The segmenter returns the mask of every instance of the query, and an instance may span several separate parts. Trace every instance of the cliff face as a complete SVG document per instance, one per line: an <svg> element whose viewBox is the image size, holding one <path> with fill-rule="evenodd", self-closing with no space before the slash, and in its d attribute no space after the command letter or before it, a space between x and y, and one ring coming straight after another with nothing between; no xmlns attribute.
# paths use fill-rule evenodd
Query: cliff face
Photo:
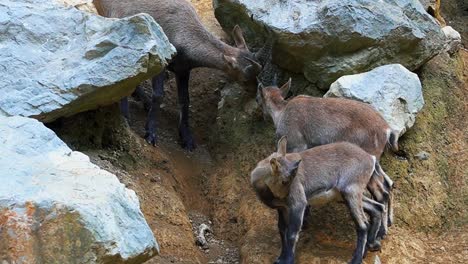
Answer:
<svg viewBox="0 0 468 264"><path fill-rule="evenodd" d="M428 103L420 114L414 127L400 141L404 151L406 160L402 161L393 160L387 155L383 162L390 172L401 182L397 192L400 199L400 216L402 221L410 226L423 227L430 229L441 227L457 226L466 220L466 211L463 207L463 203L467 198L466 182L467 178L467 171L462 169L462 165L467 159L466 147L467 141L466 127L467 123L466 101L467 89L467 51L462 51L452 58L444 54L438 56L425 65L420 71L424 95ZM426 160L422 160L417 156L423 151L428 152L430 157Z"/></svg>
<svg viewBox="0 0 468 264"><path fill-rule="evenodd" d="M249 175L256 163L275 150L274 128L271 121L263 119L255 101L255 94L227 79L222 73L207 69L197 69L191 73L191 118L199 148L193 154L182 151L177 143L177 96L174 76L169 74L165 86L166 96L160 117L160 141L157 147L150 146L143 140L146 112L140 99L130 99L130 118L127 122L120 116L117 104L63 118L47 124L73 151L81 151L90 157L91 162L112 173L128 188L134 190L140 201L141 211L148 226L144 232L155 234L161 252L146 263L272 263L280 249L280 241L276 224L276 213L259 202L250 185ZM415 71L421 82L425 105L417 116L414 124L399 141L401 150L397 153L385 153L382 159L382 166L395 182L395 222L382 246L382 253L368 255L365 262L373 264L377 255L383 263L415 263L425 261L440 263L465 263L468 237L468 214L466 207L468 196L466 164L468 160L467 111L468 52L462 50L450 57L447 53L440 54ZM330 262L345 262L349 260L354 246L354 227L345 207L339 203L321 208L314 209L310 217L310 226L301 232L296 259L298 263ZM56 218L70 224L62 239L81 235L83 248L92 238L91 233L85 230L75 214L60 214ZM211 0L192 1L209 29L220 37L227 38L214 17ZM25 217L38 218L49 212L26 203L21 209ZM201 224L209 225L211 233L206 234L208 249L195 243ZM15 212L0 209L0 237L7 233L1 231ZM82 248L72 243L65 243L64 249L80 254ZM307 89L313 96L323 96L324 92L307 84ZM52 221L47 226L50 234L56 234L59 225ZM9 249L0 239L0 261ZM65 241L53 236L45 236L53 241L49 246L55 246ZM155 252L151 252L130 260L139 263ZM116 195L121 194L102 185L100 190ZM132 81L124 88L130 92L137 81ZM148 81L142 84L148 95L151 88ZM116 189L127 190L115 180ZM305 80L300 74L293 74L294 78ZM450 24L452 18L445 14L445 20ZM282 72L282 79L289 78L288 73ZM25 231L19 240L30 234ZM449 7L455 1L446 1ZM110 263L116 260L109 257ZM90 1L76 0L80 3Z"/></svg>

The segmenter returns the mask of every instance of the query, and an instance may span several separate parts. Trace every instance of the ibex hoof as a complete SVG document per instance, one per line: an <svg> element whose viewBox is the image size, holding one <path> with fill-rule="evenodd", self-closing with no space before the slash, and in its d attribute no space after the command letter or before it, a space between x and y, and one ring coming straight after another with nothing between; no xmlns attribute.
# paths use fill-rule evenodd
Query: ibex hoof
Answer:
<svg viewBox="0 0 468 264"><path fill-rule="evenodd" d="M194 150L195 150L196 146L193 139L191 138L188 140L183 140L182 147L187 150L191 152Z"/></svg>
<svg viewBox="0 0 468 264"><path fill-rule="evenodd" d="M388 216L388 222L387 220L388 224L388 228L389 227L393 225L393 219L394 221L393 216Z"/></svg>
<svg viewBox="0 0 468 264"><path fill-rule="evenodd" d="M278 259L273 263L276 264L294 264L294 262L285 260Z"/></svg>
<svg viewBox="0 0 468 264"><path fill-rule="evenodd" d="M182 147L187 150L191 152L192 151L196 148L196 145L192 135L188 127L180 127L179 129L179 133L182 143Z"/></svg>
<svg viewBox="0 0 468 264"><path fill-rule="evenodd" d="M381 227L378 232L377 235L377 239L380 240L385 239L385 238L387 234L387 229L381 226Z"/></svg>
<svg viewBox="0 0 468 264"><path fill-rule="evenodd" d="M384 240L386 237L386 232L383 232L379 231L379 233L377 235L377 239L382 240Z"/></svg>
<svg viewBox="0 0 468 264"><path fill-rule="evenodd" d="M381 250L381 245L380 241L375 241L372 243L368 243L367 248L368 246L368 250L372 252L379 251Z"/></svg>
<svg viewBox="0 0 468 264"><path fill-rule="evenodd" d="M145 138L145 139L147 143L152 145L155 146L157 142L157 137L155 133L146 133Z"/></svg>

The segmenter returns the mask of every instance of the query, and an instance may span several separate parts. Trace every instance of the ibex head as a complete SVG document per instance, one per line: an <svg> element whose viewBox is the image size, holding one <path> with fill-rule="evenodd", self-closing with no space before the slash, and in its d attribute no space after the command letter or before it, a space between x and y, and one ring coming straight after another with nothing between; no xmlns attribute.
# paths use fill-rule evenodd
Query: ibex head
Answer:
<svg viewBox="0 0 468 264"><path fill-rule="evenodd" d="M265 119L271 115L273 109L270 108L275 107L275 103L283 101L287 96L290 90L291 86L291 77L284 85L279 88L276 83L276 75L271 86L265 87L260 80L257 80L258 84L257 89L256 103L261 107Z"/></svg>
<svg viewBox="0 0 468 264"><path fill-rule="evenodd" d="M278 145L277 156L270 158L270 164L272 172L272 177L274 182L275 182L279 185L285 186L289 186L289 185L295 177L297 173L300 164L302 160L300 156L290 155L286 156L287 146L287 140L285 135L278 141Z"/></svg>
<svg viewBox="0 0 468 264"><path fill-rule="evenodd" d="M261 64L256 60L255 54L251 52L248 48L241 29L237 24L234 28L232 33L235 44L236 47L225 54L223 54L223 58L227 65L228 66L226 70L227 74L233 79L239 82L244 83L255 83L257 75L261 72L262 68Z"/></svg>

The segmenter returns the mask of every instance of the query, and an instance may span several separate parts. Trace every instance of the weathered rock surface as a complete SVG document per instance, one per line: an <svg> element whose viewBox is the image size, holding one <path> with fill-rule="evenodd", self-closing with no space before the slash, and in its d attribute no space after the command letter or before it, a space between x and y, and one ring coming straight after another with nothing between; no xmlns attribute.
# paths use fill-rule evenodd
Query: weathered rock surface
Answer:
<svg viewBox="0 0 468 264"><path fill-rule="evenodd" d="M446 37L446 41L445 50L450 54L452 54L458 51L462 46L462 42L460 33L455 30L450 26L446 26L442 28L442 30Z"/></svg>
<svg viewBox="0 0 468 264"><path fill-rule="evenodd" d="M266 0L214 0L215 14L223 28L230 29L237 23L244 29L248 41L259 45L266 37L267 33L262 26L266 25L278 40L273 50L273 61L281 67L293 72L302 72L308 80L323 89L327 89L331 83L341 76L367 71L385 64L399 63L411 70L418 68L443 48L445 38L434 18L429 15L418 1L398 0L337 0L315 1L292 0L288 1Z"/></svg>
<svg viewBox="0 0 468 264"><path fill-rule="evenodd" d="M2 35L0 41L0 115L9 116L17 115L33 117L45 122L52 121L62 116L66 116L110 104L131 93L139 82L161 71L175 52L162 30L150 16L142 14L122 19L110 19L80 11L73 7L66 7L48 0L5 0L0 2L0 31Z"/></svg>
<svg viewBox="0 0 468 264"><path fill-rule="evenodd" d="M0 142L1 146L0 169L0 263L15 263L141 263L158 252L158 245L140 210L138 199L134 191L125 188L113 174L103 170L91 163L86 155L69 149L56 135L37 120L23 117L0 117Z"/></svg>
<svg viewBox="0 0 468 264"><path fill-rule="evenodd" d="M443 0L441 3L442 14L446 21L448 26L451 26L462 35L462 42L466 49L468 46L468 27L466 26L467 22L468 1L452 0Z"/></svg>
<svg viewBox="0 0 468 264"><path fill-rule="evenodd" d="M378 67L368 72L352 75L344 76L340 78L331 85L330 90L326 93L324 97L344 97L368 103L374 107L384 118L389 124L391 128L399 132L400 136L413 126L417 113L424 107L424 102L421 83L417 75L411 72L401 65L397 64L393 64Z"/></svg>
<svg viewBox="0 0 468 264"><path fill-rule="evenodd" d="M446 21L445 20L441 15L441 1L439 0L419 0L425 10L432 16L436 19L441 26L445 26L446 25Z"/></svg>
<svg viewBox="0 0 468 264"><path fill-rule="evenodd" d="M94 4L93 5L93 0L54 0L57 2L66 6L73 6L80 10L92 13L98 14L97 10Z"/></svg>

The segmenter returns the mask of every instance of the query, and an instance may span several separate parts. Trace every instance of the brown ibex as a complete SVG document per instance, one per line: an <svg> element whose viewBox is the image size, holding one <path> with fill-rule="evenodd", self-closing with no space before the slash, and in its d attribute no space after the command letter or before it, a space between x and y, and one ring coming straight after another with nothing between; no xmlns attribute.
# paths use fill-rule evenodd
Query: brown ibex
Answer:
<svg viewBox="0 0 468 264"><path fill-rule="evenodd" d="M287 137L282 137L278 143L278 150L267 158L259 162L256 167L251 173L251 183L260 200L268 206L278 211L278 225L282 246L281 253L275 264L294 264L295 247L303 221L304 213L308 204L315 205L322 205L328 202L342 200L346 203L356 227L357 237L357 244L352 257L351 264L361 263L366 250L380 250L380 243L376 238L384 208L383 204L377 202L363 195L373 174L377 174L376 165L376 158L355 145L348 142L333 143L316 147L297 153L287 153ZM370 223L368 223L365 212L370 215Z"/></svg>
<svg viewBox="0 0 468 264"><path fill-rule="evenodd" d="M393 186L393 182L381 168L379 164L380 158L387 144L394 150L398 149L398 136L389 126L379 113L367 104L352 100L340 98L321 98L299 95L286 102L285 98L290 89L291 79L280 88L276 86L263 87L262 83L258 83L257 100L263 111L265 117L271 116L275 125L277 138L288 136L288 152L299 152L317 146L335 142L346 141L357 145L377 158L379 174L372 178L368 186L369 190L376 200L385 205L385 213L379 234L379 238L384 237L387 232L387 226L392 224L393 216L391 190Z"/></svg>
<svg viewBox="0 0 468 264"><path fill-rule="evenodd" d="M107 17L122 17L144 12L150 14L162 28L170 41L177 50L177 54L167 68L175 74L178 92L178 100L180 107L179 132L183 147L189 150L194 149L195 145L189 124L189 95L188 91L190 72L193 68L202 67L214 68L224 71L234 80L245 83L249 82L254 83L257 75L261 71L261 66L257 61L258 57L262 57L266 48L255 54L250 52L243 37L241 29L236 25L233 30L233 38L237 47L229 46L211 34L202 24L193 6L187 0L95 0L94 2L100 14ZM146 141L155 146L157 140L156 131L156 119L164 93L164 71L152 79L153 91L151 105L146 124ZM124 115L128 115L128 103L125 98L122 102ZM142 94L141 89L137 88L136 93Z"/></svg>

